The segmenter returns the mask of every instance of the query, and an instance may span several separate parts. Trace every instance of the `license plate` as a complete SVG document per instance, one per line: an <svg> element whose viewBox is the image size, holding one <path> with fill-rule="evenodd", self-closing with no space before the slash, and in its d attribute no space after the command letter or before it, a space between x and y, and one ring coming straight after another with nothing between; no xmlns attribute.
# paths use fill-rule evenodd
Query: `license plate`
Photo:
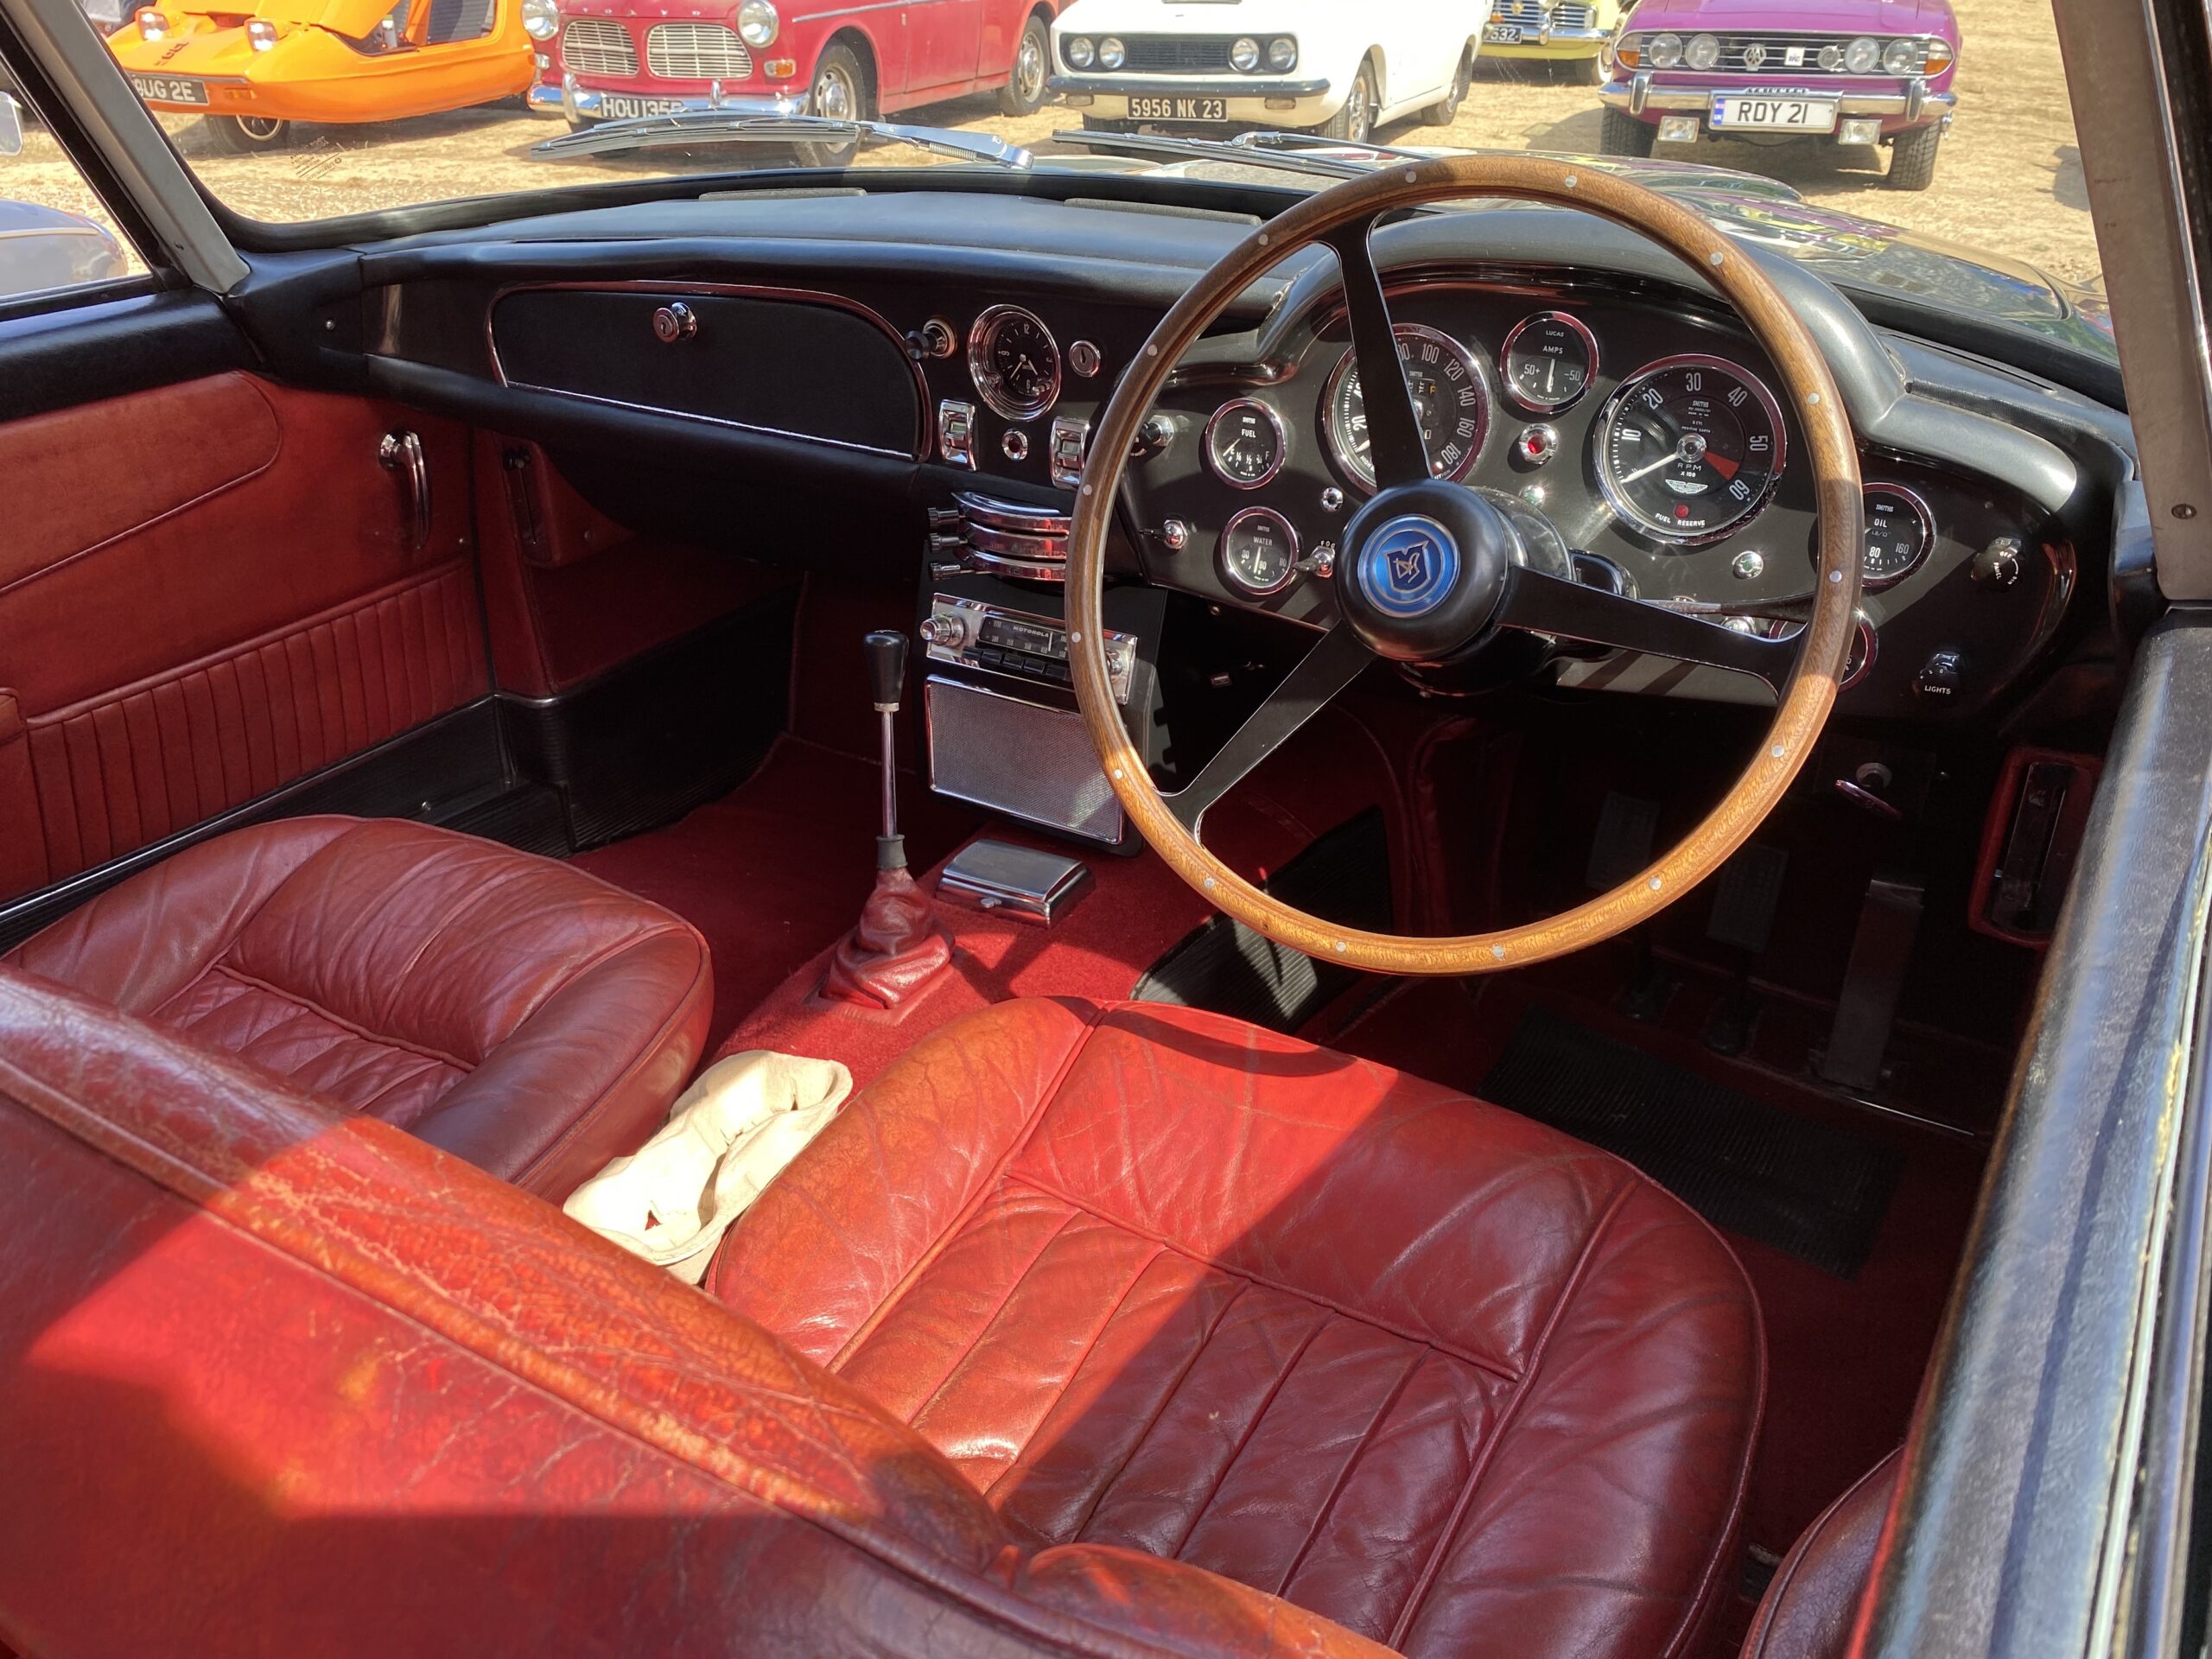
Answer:
<svg viewBox="0 0 2212 1659"><path fill-rule="evenodd" d="M1494 23L1485 26L1483 37L1485 44L1514 45L1520 43L1522 35L1520 25L1507 23Z"/></svg>
<svg viewBox="0 0 2212 1659"><path fill-rule="evenodd" d="M601 113L604 118L616 120L677 112L686 107L680 99L655 99L602 93Z"/></svg>
<svg viewBox="0 0 2212 1659"><path fill-rule="evenodd" d="M1133 97L1129 98L1129 117L1136 120L1225 121L1228 118L1226 99L1218 98Z"/></svg>
<svg viewBox="0 0 2212 1659"><path fill-rule="evenodd" d="M195 79L178 77L139 75L134 74L130 78L135 91L144 101L205 105L209 102L206 85Z"/></svg>
<svg viewBox="0 0 2212 1659"><path fill-rule="evenodd" d="M1781 98L1734 94L1716 96L1711 100L1710 124L1716 130L1830 132L1835 126L1838 107L1836 100L1789 97Z"/></svg>

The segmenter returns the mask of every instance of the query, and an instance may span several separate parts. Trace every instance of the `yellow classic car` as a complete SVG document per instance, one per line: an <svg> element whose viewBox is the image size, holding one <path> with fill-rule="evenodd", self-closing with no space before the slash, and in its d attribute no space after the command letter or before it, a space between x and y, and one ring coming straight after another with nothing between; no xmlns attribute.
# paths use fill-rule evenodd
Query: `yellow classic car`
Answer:
<svg viewBox="0 0 2212 1659"><path fill-rule="evenodd" d="M284 147L290 142L293 122L363 123L438 112L523 95L534 75L533 43L524 27L525 0L261 0L245 15L233 0L156 0L110 39L110 47L142 99L153 109L204 115L219 143L240 153Z"/></svg>
<svg viewBox="0 0 2212 1659"><path fill-rule="evenodd" d="M1585 85L1600 85L1605 80L1611 67L1613 48L1634 0L1492 0L1484 30L1482 55L1492 59L1535 60L1564 67L1567 73Z"/></svg>

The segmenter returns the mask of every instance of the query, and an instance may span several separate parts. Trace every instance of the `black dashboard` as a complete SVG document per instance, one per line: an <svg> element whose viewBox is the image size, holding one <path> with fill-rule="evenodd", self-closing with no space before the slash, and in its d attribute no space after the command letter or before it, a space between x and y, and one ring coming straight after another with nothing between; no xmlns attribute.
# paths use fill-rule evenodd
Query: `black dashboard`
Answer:
<svg viewBox="0 0 2212 1659"><path fill-rule="evenodd" d="M519 435L613 450L646 464L760 472L880 499L911 524L916 570L965 568L1043 588L1102 405L1168 303L1255 221L1239 216L984 194L838 193L603 208L462 237L429 237L370 254L365 332L372 385ZM1423 215L1377 233L1376 252L1434 467L1490 494L1531 537L1552 537L1580 579L1784 638L1810 598L1814 517L1810 474L1766 358L1708 289L1625 232L1552 209L1503 208ZM1821 341L1860 436L1869 522L1860 641L1839 713L1880 718L1954 719L2005 696L2051 646L2109 547L2117 493L2129 473L2124 416L2023 374L1878 331L1825 283L1777 257L1769 270ZM1235 304L1173 375L1127 471L1113 567L1125 581L1310 629L1333 621L1332 539L1364 497L1363 417L1332 257L1297 252ZM1548 671L1563 686L1756 703L1772 695L1759 680L1664 659L1564 653Z"/></svg>

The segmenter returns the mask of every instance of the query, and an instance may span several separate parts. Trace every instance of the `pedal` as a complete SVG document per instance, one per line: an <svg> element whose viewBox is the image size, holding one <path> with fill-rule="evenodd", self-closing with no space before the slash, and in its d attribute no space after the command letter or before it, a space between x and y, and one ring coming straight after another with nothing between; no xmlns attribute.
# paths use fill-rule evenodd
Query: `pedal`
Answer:
<svg viewBox="0 0 2212 1659"><path fill-rule="evenodd" d="M1649 950L1647 941L1641 953L1638 966L1615 1001L1615 1010L1627 1019L1643 1024L1654 1024L1662 1017L1679 987L1679 981Z"/></svg>
<svg viewBox="0 0 2212 1659"><path fill-rule="evenodd" d="M1922 917L1924 892L1923 882L1910 874L1877 874L1868 884L1826 1049L1816 1059L1816 1072L1825 1082L1864 1096L1877 1092L1884 1081L1884 1060Z"/></svg>
<svg viewBox="0 0 2212 1659"><path fill-rule="evenodd" d="M1737 947L1756 957L1764 953L1769 944L1789 861L1788 852L1778 847L1752 843L1739 849L1724 866L1717 882L1707 928L1707 937L1719 943Z"/></svg>
<svg viewBox="0 0 2212 1659"><path fill-rule="evenodd" d="M1750 1046L1751 1039L1764 1003L1745 980L1738 980L1711 1012L1701 1036L1705 1046L1714 1053L1731 1058L1743 1054Z"/></svg>
<svg viewBox="0 0 2212 1659"><path fill-rule="evenodd" d="M1609 790L1603 803L1600 817L1586 868L1585 885L1601 892L1610 891L1633 878L1650 864L1660 803Z"/></svg>

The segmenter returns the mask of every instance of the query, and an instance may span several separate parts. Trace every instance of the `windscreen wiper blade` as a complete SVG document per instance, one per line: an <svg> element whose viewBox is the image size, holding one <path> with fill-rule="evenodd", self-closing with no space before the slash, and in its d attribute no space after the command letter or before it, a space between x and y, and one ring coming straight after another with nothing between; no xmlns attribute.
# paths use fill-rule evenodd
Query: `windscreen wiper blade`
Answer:
<svg viewBox="0 0 2212 1659"><path fill-rule="evenodd" d="M1365 177L1375 171L1378 162L1357 161L1339 156L1279 149L1230 141L1138 133L1116 133L1086 130L1055 131L1053 141L1103 154L1122 155L1145 159L1202 159L1315 176L1344 178Z"/></svg>
<svg viewBox="0 0 2212 1659"><path fill-rule="evenodd" d="M581 130L544 140L531 146L531 155L548 160L578 159L653 149L706 145L886 143L900 144L963 160L984 162L1016 170L1027 170L1033 162L1029 151L992 136L948 130L801 114L745 112L707 107L603 122Z"/></svg>

